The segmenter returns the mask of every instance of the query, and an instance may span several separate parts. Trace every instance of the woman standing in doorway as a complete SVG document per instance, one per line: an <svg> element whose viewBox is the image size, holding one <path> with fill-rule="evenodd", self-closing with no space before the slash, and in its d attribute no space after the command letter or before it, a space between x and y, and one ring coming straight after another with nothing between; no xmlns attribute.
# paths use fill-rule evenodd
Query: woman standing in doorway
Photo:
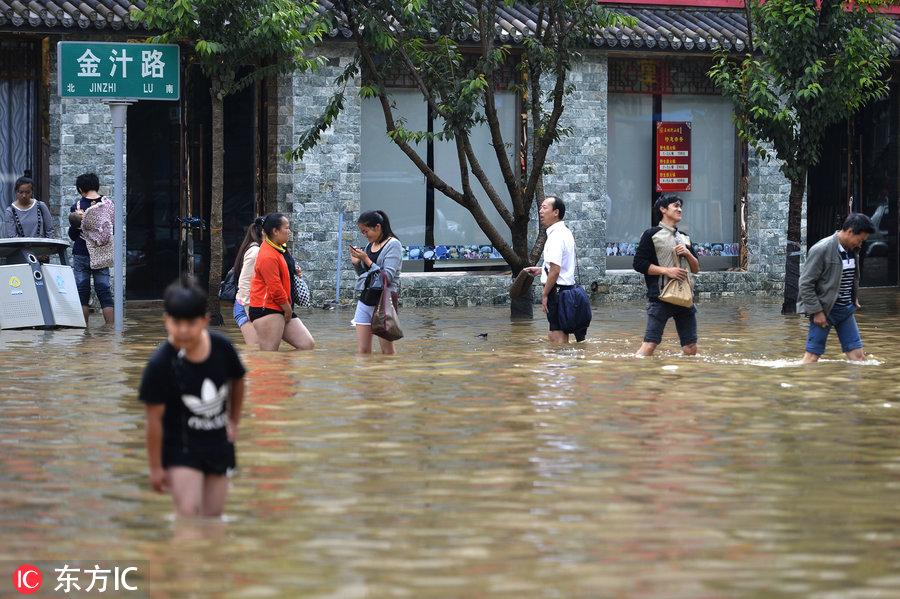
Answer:
<svg viewBox="0 0 900 599"><path fill-rule="evenodd" d="M15 201L4 211L2 227L2 237L7 238L55 238L56 234L53 220L48 207L44 202L33 198L34 184L33 180L27 177L21 177L14 183Z"/></svg>
<svg viewBox="0 0 900 599"><path fill-rule="evenodd" d="M257 333L260 349L264 351L277 351L281 341L285 341L296 348L305 350L314 348L314 340L305 326L293 312L291 293L291 276L284 254L291 235L290 224L286 216L280 213L274 213L266 216L263 222L263 242L257 255L250 291L249 304L249 317Z"/></svg>
<svg viewBox="0 0 900 599"><path fill-rule="evenodd" d="M256 260L263 240L263 217L258 217L248 227L243 241L237 253L233 269L235 278L238 282L237 292L233 310L234 319L248 345L258 345L259 341L254 326L250 321L248 313L250 306L250 288L254 272Z"/></svg>
<svg viewBox="0 0 900 599"><path fill-rule="evenodd" d="M350 245L351 262L358 275L355 290L360 294L352 324L356 329L359 354L370 354L372 350L372 333L371 328L372 318L382 290L382 272L387 276L387 288L396 309L398 305L399 291L399 280L402 263L402 244L393 234L387 214L379 210L362 213L357 222L359 230L369 243L364 249ZM379 338L382 354L394 354L395 350L393 342Z"/></svg>

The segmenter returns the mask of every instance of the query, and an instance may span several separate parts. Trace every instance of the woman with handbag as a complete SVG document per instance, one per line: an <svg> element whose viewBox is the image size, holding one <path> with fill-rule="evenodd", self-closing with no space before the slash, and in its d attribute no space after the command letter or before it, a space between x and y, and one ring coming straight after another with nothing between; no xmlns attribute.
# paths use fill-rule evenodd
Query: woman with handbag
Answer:
<svg viewBox="0 0 900 599"><path fill-rule="evenodd" d="M293 312L291 272L285 255L291 235L290 224L286 216L280 213L266 215L262 225L264 236L255 263L249 298L250 308L248 314L257 334L260 348L264 351L277 351L282 339L297 349L306 350L313 349L315 345L313 338L306 327Z"/></svg>
<svg viewBox="0 0 900 599"><path fill-rule="evenodd" d="M114 206L112 201L99 194L99 179L95 173L85 173L76 177L76 188L81 197L70 207L68 235L73 242L73 270L77 288L85 319L88 323L89 307L91 292L91 279L101 308L106 325L114 322L114 306L109 268L112 264L113 254L112 234L114 217Z"/></svg>
<svg viewBox="0 0 900 599"><path fill-rule="evenodd" d="M259 341L254 325L250 321L248 313L250 305L250 288L254 272L256 260L263 240L263 217L258 217L248 227L242 243L237 252L233 268L234 278L237 282L237 289L233 309L233 317L245 340L248 345L258 345Z"/></svg>
<svg viewBox="0 0 900 599"><path fill-rule="evenodd" d="M358 352L363 355L372 353L373 319L383 292L388 294L385 309L397 311L399 295L399 281L402 264L402 243L394 236L387 214L379 210L362 213L356 222L359 230L369 243L364 249L350 245L350 259L358 276L355 289L359 294L355 315L351 323L356 329ZM395 354L394 342L384 337L379 337L382 354Z"/></svg>

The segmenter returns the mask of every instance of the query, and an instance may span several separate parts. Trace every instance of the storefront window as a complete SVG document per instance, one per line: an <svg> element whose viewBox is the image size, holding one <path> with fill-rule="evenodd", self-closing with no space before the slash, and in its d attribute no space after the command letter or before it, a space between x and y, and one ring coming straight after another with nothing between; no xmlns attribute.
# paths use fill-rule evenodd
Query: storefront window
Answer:
<svg viewBox="0 0 900 599"><path fill-rule="evenodd" d="M491 246L489 241L468 210L442 194L435 193L434 240L437 246L465 246L470 253L483 246ZM493 145L489 127L484 123L473 128L470 133L470 141L481 166L494 188L503 199L506 207L513 210L507 187L503 178ZM516 129L516 98L512 92L496 92L496 103L503 139L507 145L506 152L511 164L514 164ZM460 171L455 140L434 142L435 169L438 175L456 189L462 189ZM503 234L506 240L510 241L510 232L474 174L470 173L469 177L475 194L492 224ZM442 126L441 120L435 119L435 130L440 130Z"/></svg>
<svg viewBox="0 0 900 599"><path fill-rule="evenodd" d="M391 218L394 229L404 246L408 269L465 269L503 265L502 258L490 243L468 210L428 186L425 177L406 155L386 136L384 116L379 99L364 99L362 103L361 178L361 207L363 211L377 209L385 210ZM424 162L428 162L439 176L456 189L461 189L461 178L455 140L445 141L421 141L414 146ZM394 118L410 130L427 131L429 127L427 106L418 90L392 89L390 95L394 108ZM491 183L511 209L511 201L492 145L489 127L482 123L471 131L470 138L474 151ZM517 119L516 96L513 92L497 91L496 102L507 153L514 165L517 145L516 128ZM470 173L472 187L490 221L509 239L509 230L475 176ZM430 127L433 132L441 131L442 123L439 118L433 118Z"/></svg>
<svg viewBox="0 0 900 599"><path fill-rule="evenodd" d="M394 232L405 246L424 246L426 225L426 186L425 177L413 163L386 134L384 115L380 102L376 99L364 99L362 103L361 120L361 211L381 209L389 215ZM395 105L394 112L395 120L404 119L406 129L425 130L427 126L427 109L420 93L412 90L394 90L390 96ZM422 158L426 160L426 143L422 142L414 146Z"/></svg>
<svg viewBox="0 0 900 599"><path fill-rule="evenodd" d="M616 244L614 255L633 255L635 247L644 231L650 226L649 220L653 178L652 150L653 146L652 107L652 96L640 94L610 94L608 108L609 125L608 130L608 191L610 198L609 215L607 225L607 239Z"/></svg>
<svg viewBox="0 0 900 599"><path fill-rule="evenodd" d="M608 188L610 207L607 228L607 266L611 269L631 269L631 261L641 234L655 222L652 206L655 199L654 121L687 122L691 124L691 191L677 192L685 201L685 218L682 225L703 258L706 270L731 267L739 253L735 230L735 135L730 101L720 96L679 94L610 93L608 107Z"/></svg>
<svg viewBox="0 0 900 599"><path fill-rule="evenodd" d="M685 215L682 226L696 242L717 245L732 244L735 239L734 221L735 149L735 134L732 118L732 104L727 98L708 96L663 96L662 101L662 121L692 122L691 136L692 191L678 193L685 201Z"/></svg>

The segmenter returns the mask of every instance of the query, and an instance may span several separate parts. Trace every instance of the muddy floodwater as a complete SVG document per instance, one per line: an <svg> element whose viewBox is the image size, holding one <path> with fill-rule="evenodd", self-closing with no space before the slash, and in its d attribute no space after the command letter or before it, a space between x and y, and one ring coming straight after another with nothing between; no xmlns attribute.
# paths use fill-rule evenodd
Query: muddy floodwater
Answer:
<svg viewBox="0 0 900 599"><path fill-rule="evenodd" d="M2 331L0 341L0 563L45 560L136 560L146 563L151 597L625 597L648 598L788 597L845 598L900 597L900 296L893 290L863 290L859 323L870 360L862 365L845 363L834 333L824 363L800 367L807 325L798 317L783 318L775 301L703 302L699 315L701 353L697 358L680 357L672 322L656 358L632 359L645 327L642 304L599 306L586 343L560 350L547 347L545 320L511 325L506 308L411 309L401 312L406 335L395 358L356 356L350 309L302 314L319 345L315 352L263 354L243 349L248 391L238 445L238 466L223 523L175 521L170 499L150 491L143 445L143 410L136 397L141 368L164 334L158 310L129 307L127 330L120 340L111 330ZM240 335L229 320L223 330L237 342Z"/></svg>

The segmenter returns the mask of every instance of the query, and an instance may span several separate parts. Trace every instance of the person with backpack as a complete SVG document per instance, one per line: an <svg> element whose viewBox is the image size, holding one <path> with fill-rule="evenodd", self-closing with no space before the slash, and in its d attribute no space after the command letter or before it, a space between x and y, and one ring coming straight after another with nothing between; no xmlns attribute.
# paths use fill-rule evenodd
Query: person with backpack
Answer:
<svg viewBox="0 0 900 599"><path fill-rule="evenodd" d="M250 321L249 317L250 297L250 288L253 277L256 261L263 238L263 225L264 217L258 217L248 227L242 243L237 252L233 268L233 276L237 283L237 287L233 309L233 317L245 340L248 345L257 345L259 341L254 325Z"/></svg>
<svg viewBox="0 0 900 599"><path fill-rule="evenodd" d="M73 268L76 284L86 323L88 322L91 287L91 279L100 304L105 323L112 324L114 320L114 302L111 287L110 268L113 258L113 240L114 206L113 201L99 194L100 183L95 173L84 173L76 178L76 188L81 197L70 207L68 235L73 242Z"/></svg>

